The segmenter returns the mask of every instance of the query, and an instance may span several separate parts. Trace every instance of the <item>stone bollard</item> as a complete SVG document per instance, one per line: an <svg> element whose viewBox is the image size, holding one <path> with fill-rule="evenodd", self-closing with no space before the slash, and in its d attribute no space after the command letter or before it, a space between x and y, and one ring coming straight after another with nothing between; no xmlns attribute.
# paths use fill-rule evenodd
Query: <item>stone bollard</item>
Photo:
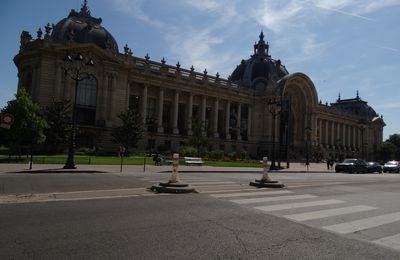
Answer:
<svg viewBox="0 0 400 260"><path fill-rule="evenodd" d="M263 157L263 174L261 179L259 180L255 180L254 182L250 182L249 186L254 186L260 188L281 188L285 187L285 185L276 181L271 180L268 174L268 164L267 166L268 161L268 157Z"/></svg>
<svg viewBox="0 0 400 260"><path fill-rule="evenodd" d="M269 171L268 166L268 157L263 157L263 174L261 180L263 182L269 182L272 180L269 178L268 171Z"/></svg>
<svg viewBox="0 0 400 260"><path fill-rule="evenodd" d="M160 183L157 185L153 185L149 190L154 191L160 193L197 193L197 191L192 187L188 184L180 182L178 169L179 163L179 154L174 152L173 156L172 171L171 176L169 181L165 183Z"/></svg>
<svg viewBox="0 0 400 260"><path fill-rule="evenodd" d="M172 183L176 183L180 182L180 180L178 174L179 159L179 155L178 153L174 153L173 155L172 162L172 172L171 177L169 182Z"/></svg>

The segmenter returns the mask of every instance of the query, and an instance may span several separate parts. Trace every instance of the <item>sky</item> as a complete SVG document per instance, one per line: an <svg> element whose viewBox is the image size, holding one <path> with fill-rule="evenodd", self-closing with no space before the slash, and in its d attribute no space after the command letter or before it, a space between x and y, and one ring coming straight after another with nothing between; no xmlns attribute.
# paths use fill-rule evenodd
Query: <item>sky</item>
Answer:
<svg viewBox="0 0 400 260"><path fill-rule="evenodd" d="M384 141L393 133L400 133L400 38L400 0L227 0L88 0L88 6L93 17L102 17L102 25L115 37L121 53L126 43L132 50L134 56L143 57L148 53L151 60L160 61L163 57L171 66L179 62L185 69L193 65L196 70L202 72L205 68L211 76L218 72L223 78L227 78L241 61L250 57L253 51L253 46L262 30L270 46L269 52L273 59L280 59L290 73L301 72L309 76L317 89L319 99L324 103L336 102L339 92L342 99L355 98L358 90L360 97L370 105L385 120ZM68 16L71 9L79 10L84 0L0 0L0 108L5 106L8 100L13 99L17 88L17 70L13 60L19 49L20 34L24 30L30 32L35 39L39 27L43 28L47 23L54 24Z"/></svg>

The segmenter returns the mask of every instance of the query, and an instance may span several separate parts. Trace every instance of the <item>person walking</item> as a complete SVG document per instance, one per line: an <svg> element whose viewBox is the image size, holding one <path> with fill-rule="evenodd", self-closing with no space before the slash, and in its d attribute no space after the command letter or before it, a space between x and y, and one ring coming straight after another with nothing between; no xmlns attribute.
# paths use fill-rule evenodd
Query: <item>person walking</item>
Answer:
<svg viewBox="0 0 400 260"><path fill-rule="evenodd" d="M331 162L330 159L327 158L326 162L327 164L327 170L331 170L330 169Z"/></svg>

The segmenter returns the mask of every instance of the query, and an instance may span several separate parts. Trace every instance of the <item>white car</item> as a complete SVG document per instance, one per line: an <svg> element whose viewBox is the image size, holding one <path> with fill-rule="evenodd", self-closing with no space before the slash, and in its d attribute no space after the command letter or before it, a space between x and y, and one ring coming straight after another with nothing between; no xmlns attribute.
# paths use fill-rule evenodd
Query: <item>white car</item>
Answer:
<svg viewBox="0 0 400 260"><path fill-rule="evenodd" d="M400 171L400 163L397 161L389 161L385 164L384 164L383 168L383 172L392 172L399 173Z"/></svg>

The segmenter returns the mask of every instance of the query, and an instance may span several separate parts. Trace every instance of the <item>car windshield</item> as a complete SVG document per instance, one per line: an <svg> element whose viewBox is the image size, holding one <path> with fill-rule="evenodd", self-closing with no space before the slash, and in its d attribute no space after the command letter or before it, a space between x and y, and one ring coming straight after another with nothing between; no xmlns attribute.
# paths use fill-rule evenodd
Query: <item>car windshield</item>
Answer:
<svg viewBox="0 0 400 260"><path fill-rule="evenodd" d="M356 161L356 159L346 159L342 162L345 163L355 163Z"/></svg>

